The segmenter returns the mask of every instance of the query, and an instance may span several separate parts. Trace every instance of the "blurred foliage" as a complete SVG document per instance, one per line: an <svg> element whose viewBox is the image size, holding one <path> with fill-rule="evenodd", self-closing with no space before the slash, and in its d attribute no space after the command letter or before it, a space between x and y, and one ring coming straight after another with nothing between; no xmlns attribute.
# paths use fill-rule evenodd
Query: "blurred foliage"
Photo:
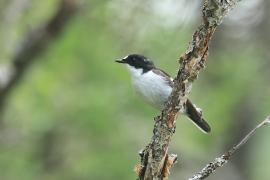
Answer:
<svg viewBox="0 0 270 180"><path fill-rule="evenodd" d="M70 22L61 36L31 67L11 95L5 109L0 135L0 180L59 179L136 179L136 174L131 170L139 160L137 152L147 144L152 134L153 117L159 113L140 100L133 92L129 80L129 76L124 67L114 63L115 59L135 52L144 54L154 60L157 66L174 75L178 67L177 58L186 48L200 16L197 2L181 1L181 9L191 8L187 11L174 11L180 13L173 15L187 17L165 26L167 12L176 1L170 0L170 3L152 6L156 1L150 1L145 4L141 1L114 0L110 1L85 1L80 13ZM266 116L270 109L269 60L269 46L260 49L261 40L250 38L261 30L259 25L248 30L247 36L237 36L231 33L234 28L242 28L230 25L229 18L217 33L211 48L207 67L194 84L191 96L192 101L204 110L204 116L212 126L213 132L208 135L203 134L184 118L180 117L177 123L177 128L170 151L179 154L180 158L177 166L173 168L172 179L185 179L209 161L230 147L243 134ZM20 1L0 1L1 8L0 37L0 63L9 63L25 35L33 28L46 22L52 16L59 2L53 0L43 1L25 0L26 6L15 19L11 20L6 15L12 8L12 4ZM217 172L211 179L246 179L269 179L270 156L266 156L270 148L269 130L258 133L238 154L246 154L240 158L245 161L243 170L240 171L236 160ZM241 119L239 113L243 113L247 119ZM154 8L163 8L161 17L158 10ZM263 5L268 1L259 1ZM247 126L241 126L243 121Z"/></svg>

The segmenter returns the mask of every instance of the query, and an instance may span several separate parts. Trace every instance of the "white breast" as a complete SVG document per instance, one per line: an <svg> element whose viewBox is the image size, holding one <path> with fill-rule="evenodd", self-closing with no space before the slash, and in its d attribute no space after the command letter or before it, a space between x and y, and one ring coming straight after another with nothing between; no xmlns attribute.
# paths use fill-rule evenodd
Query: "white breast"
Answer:
<svg viewBox="0 0 270 180"><path fill-rule="evenodd" d="M163 77L156 74L151 71L145 72L147 73L142 73L142 69L137 69L127 65L127 66L132 77L132 82L136 92L140 96L147 102L156 108L161 109L163 108L168 98L171 93L172 89L167 83Z"/></svg>

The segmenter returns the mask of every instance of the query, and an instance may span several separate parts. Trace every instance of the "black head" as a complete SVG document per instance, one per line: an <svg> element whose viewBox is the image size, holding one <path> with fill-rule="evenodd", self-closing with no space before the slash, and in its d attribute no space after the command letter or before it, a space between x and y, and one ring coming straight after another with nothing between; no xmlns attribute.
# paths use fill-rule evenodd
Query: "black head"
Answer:
<svg viewBox="0 0 270 180"><path fill-rule="evenodd" d="M127 64L137 69L143 69L143 73L148 72L148 71L154 69L152 68L156 68L155 67L152 61L151 61L144 56L142 55L134 54L130 54L132 55L129 55L119 60L116 60L116 62L121 63Z"/></svg>

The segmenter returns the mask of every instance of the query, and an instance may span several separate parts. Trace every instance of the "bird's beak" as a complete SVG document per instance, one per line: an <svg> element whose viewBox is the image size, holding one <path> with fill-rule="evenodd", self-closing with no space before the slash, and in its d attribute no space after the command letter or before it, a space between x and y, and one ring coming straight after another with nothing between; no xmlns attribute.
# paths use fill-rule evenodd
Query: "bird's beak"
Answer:
<svg viewBox="0 0 270 180"><path fill-rule="evenodd" d="M114 62L121 63L127 63L122 59L118 59Z"/></svg>

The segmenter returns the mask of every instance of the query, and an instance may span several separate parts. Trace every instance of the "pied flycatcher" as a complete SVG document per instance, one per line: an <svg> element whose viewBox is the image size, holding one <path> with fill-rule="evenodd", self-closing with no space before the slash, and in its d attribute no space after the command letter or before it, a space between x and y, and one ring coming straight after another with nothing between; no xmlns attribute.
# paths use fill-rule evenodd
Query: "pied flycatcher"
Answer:
<svg viewBox="0 0 270 180"><path fill-rule="evenodd" d="M135 89L135 92L147 102L154 107L160 110L163 109L172 91L173 85L173 79L167 73L162 70L155 67L154 63L144 56L136 54L132 54L116 61L116 62L125 64L132 78L132 83ZM207 122L202 118L202 114L200 109L195 107L188 98L184 106L184 112L181 112L184 114L198 127L205 133L210 133L211 129Z"/></svg>

